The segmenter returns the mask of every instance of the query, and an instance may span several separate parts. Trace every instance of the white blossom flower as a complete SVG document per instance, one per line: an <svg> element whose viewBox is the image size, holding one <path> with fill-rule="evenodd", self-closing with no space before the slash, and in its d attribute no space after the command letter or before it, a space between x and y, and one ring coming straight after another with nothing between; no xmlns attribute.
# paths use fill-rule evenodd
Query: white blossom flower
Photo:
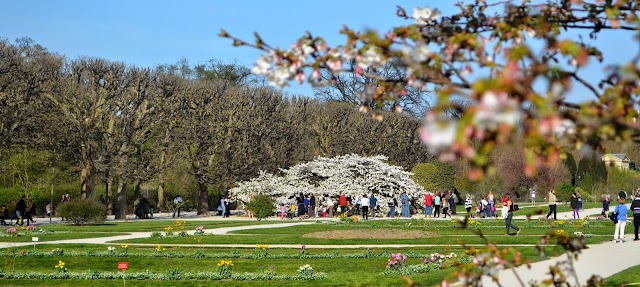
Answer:
<svg viewBox="0 0 640 287"><path fill-rule="evenodd" d="M385 66L386 60L380 48L379 47L371 46L366 50L362 56L356 58L358 62L357 65L363 69L366 69L370 67L380 67Z"/></svg>
<svg viewBox="0 0 640 287"><path fill-rule="evenodd" d="M479 128L484 129L496 129L499 124L506 124L510 126L516 125L522 119L522 114L520 109L516 100L508 97L506 93L503 92L499 93L489 91L484 93L477 108L478 108L474 115L474 121Z"/></svg>
<svg viewBox="0 0 640 287"><path fill-rule="evenodd" d="M408 63L415 63L417 64L422 63L429 59L429 55L431 52L427 45L421 42L417 42L414 46L406 45L402 50L404 57Z"/></svg>
<svg viewBox="0 0 640 287"><path fill-rule="evenodd" d="M282 88L287 86L289 80L291 79L292 75L291 71L286 67L282 66L276 69L270 76L268 80L271 85L277 86Z"/></svg>
<svg viewBox="0 0 640 287"><path fill-rule="evenodd" d="M304 55L311 55L315 50L312 46L307 43L306 43L302 45L302 50Z"/></svg>
<svg viewBox="0 0 640 287"><path fill-rule="evenodd" d="M437 119L432 115L428 115L423 125L420 129L420 138L422 143L426 145L430 152L437 153L449 147L454 143L458 126L458 122L452 119Z"/></svg>
<svg viewBox="0 0 640 287"><path fill-rule="evenodd" d="M416 7L414 10L413 17L418 25L424 25L430 22L430 21L434 21L438 19L440 16L440 12L437 8L432 10L428 7L423 8Z"/></svg>
<svg viewBox="0 0 640 287"><path fill-rule="evenodd" d="M269 71L271 68L271 63L272 57L268 54L262 54L257 60L255 65L251 70L254 74L259 75L266 75Z"/></svg>

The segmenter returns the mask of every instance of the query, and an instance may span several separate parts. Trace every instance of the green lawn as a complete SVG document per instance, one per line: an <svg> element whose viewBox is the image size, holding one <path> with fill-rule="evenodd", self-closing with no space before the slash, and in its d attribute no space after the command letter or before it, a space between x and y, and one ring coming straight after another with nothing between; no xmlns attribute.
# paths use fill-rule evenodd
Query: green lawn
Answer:
<svg viewBox="0 0 640 287"><path fill-rule="evenodd" d="M0 242L32 242L32 237L38 237L39 242L71 239L79 239L88 238L107 237L111 236L124 235L128 233L104 232L60 232L58 233L54 232L52 233L47 233L43 234L41 233L25 234L15 237L8 237L6 236L0 237Z"/></svg>
<svg viewBox="0 0 640 287"><path fill-rule="evenodd" d="M184 280L175 281L131 280L126 282L127 286L351 286L406 286L404 279L396 275L382 275L391 253L409 254L407 264L421 264L420 258L436 252L445 253L454 252L462 257L464 250L461 244L481 244L485 242L469 229L464 229L455 221L413 219L409 220L383 220L352 222L321 221L314 224L277 228L241 230L228 235L213 235L161 238L146 238L123 241L122 243L151 243L155 246L140 246L130 245L125 253L119 243L111 244L116 248L115 255L108 253L108 245L75 244L48 244L26 247L0 250L0 271L29 271L45 273L53 273L58 260L63 260L70 272L102 271L116 271L117 262L126 261L130 264L128 272L149 272L164 273L176 269L181 272L214 271L219 260L233 260L235 273L257 273L271 269L280 275L293 275L301 265L310 264L315 271L327 273L327 278L317 281L206 281ZM552 230L551 223L568 233L579 231L589 235L586 242L591 244L610 240L614 225L608 220L590 220L586 226L580 221L571 220L551 222L536 219L513 221L524 230L520 236L504 236L504 220L474 220L469 226L479 229L491 242L504 245L519 244L530 245L514 247L527 258L533 261L545 260L538 255L534 245L540 243L540 237ZM101 224L96 226L74 226L54 225L45 227L50 234L38 235L40 241L53 240L51 236L66 236L58 239L110 236L133 231L163 231L166 226L174 226L175 220L160 220ZM224 248L177 246L179 244L292 244L296 245L313 244L436 244L441 246L429 247L355 249L308 249L315 258L299 256L301 248L268 248L268 258L256 259L256 248ZM122 280L44 280L0 279L1 286L122 286ZM324 232L338 235L358 232L364 234L382 231L393 234L390 230L397 232L411 231L428 232L430 237L415 239L390 238L374 239L344 239L323 237ZM186 221L184 230L192 230L201 225L208 229L217 227L298 222L289 220L273 222L237 221ZM432 286L438 284L454 270L450 268L409 276L418 286ZM556 255L562 251L559 247L547 247L546 255ZM636 278L625 277L616 282L638 282ZM50 253L55 248L64 249L64 254ZM159 253L155 248L156 243L165 247ZM20 236L19 240L30 241L31 236ZM192 257L200 253L199 259Z"/></svg>
<svg viewBox="0 0 640 287"><path fill-rule="evenodd" d="M604 286L640 286L640 264L613 275L606 279Z"/></svg>
<svg viewBox="0 0 640 287"><path fill-rule="evenodd" d="M388 257L380 258L295 258L279 259L275 258L257 259L232 259L234 264L234 272L248 272L255 273L271 269L280 274L295 274L299 266L309 264L318 272L325 272L328 278L318 281L285 282L279 281L254 281L250 282L234 281L199 281L200 286L282 286L334 286L338 285L357 286L404 286L400 276L379 274L385 270ZM75 257L71 256L47 257L18 256L13 266L12 257L3 254L5 264L2 268L7 271L16 270L26 270L47 273L54 272L54 265L63 260L70 272L95 271L115 271L118 262L125 261L129 262L129 272L147 271L160 272L176 268L184 272L193 271L214 271L216 263L225 258L204 258L200 259L186 258L92 257ZM99 280L95 281L71 280L42 281L28 280L1 280L4 286L24 286L28 283L37 282L37 286L80 286L91 284L98 286L115 286L123 283L118 280ZM441 282L452 270L453 269L433 270L428 273L409 276L420 286L432 286ZM199 286L188 284L197 282L184 280L167 282L157 281L128 281L127 286ZM401 249L395 250L375 249L371 252L395 252L414 253L453 252L462 253L460 248L445 250L434 248L424 249ZM349 249L336 251L322 250L311 250L312 253L333 252L340 254L360 253L364 250ZM523 254L535 261L540 260L533 248L518 248ZM298 250L282 250L270 249L270 253L295 254ZM67 247L65 254L91 247L86 246ZM130 247L130 252L154 252L148 248ZM229 249L201 249L207 254L225 252ZM420 258L408 258L407 264L420 264ZM244 249L235 251L249 255L253 250ZM192 250L180 250L188 253Z"/></svg>
<svg viewBox="0 0 640 287"><path fill-rule="evenodd" d="M199 236L198 243L207 244L342 244L433 244L459 245L463 243L468 244L481 244L485 242L470 230L460 228L458 223L451 221L408 220L382 220L374 221L351 223L322 222L310 225L295 226L280 228L241 230L233 232L244 236L214 235ZM504 220L480 220L477 228L494 243L501 244L538 244L541 237L550 231L550 222L538 220L514 220L514 224L524 229L520 236L505 236ZM580 221L559 221L564 224L557 228L571 234L576 230L593 236L587 238L587 243L592 244L610 240L613 224L608 221L599 221L591 220L587 226L580 228ZM329 232L334 236L340 234L378 232L393 233L394 230L403 230L428 232L430 236L423 238L403 238L397 237L370 239L339 239L322 237ZM172 244L193 244L195 239L191 236L186 237L154 238L144 238L121 241L131 243Z"/></svg>
<svg viewBox="0 0 640 287"><path fill-rule="evenodd" d="M89 232L140 232L163 231L165 227L174 225L177 220L139 220L141 221L117 222L108 222L96 225L88 225L80 226L57 224L45 225L41 227L47 230L58 231ZM284 223L280 221L227 221L213 220L209 221L203 220L199 221L185 221L185 230L193 230L198 226L202 226L206 229L250 225L273 224Z"/></svg>

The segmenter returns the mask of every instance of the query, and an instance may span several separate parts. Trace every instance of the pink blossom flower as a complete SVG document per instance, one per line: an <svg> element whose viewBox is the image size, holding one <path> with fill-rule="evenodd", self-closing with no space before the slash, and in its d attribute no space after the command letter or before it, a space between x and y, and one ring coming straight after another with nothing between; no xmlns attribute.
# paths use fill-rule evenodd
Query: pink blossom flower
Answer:
<svg viewBox="0 0 640 287"><path fill-rule="evenodd" d="M15 233L13 234L17 233L17 229L14 227L10 227L12 228L8 228L6 231L6 232L12 234L10 233Z"/></svg>

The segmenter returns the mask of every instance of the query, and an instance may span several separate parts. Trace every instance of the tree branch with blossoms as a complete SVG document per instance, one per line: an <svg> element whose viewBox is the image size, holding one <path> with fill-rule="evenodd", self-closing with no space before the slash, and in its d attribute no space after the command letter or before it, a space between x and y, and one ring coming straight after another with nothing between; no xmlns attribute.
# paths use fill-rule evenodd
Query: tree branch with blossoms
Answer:
<svg viewBox="0 0 640 287"><path fill-rule="evenodd" d="M346 37L345 44L331 47L321 38L307 33L287 49L271 48L257 33L253 43L236 38L223 30L219 36L231 39L236 46L247 46L264 51L252 71L267 78L273 85L284 87L290 81L307 82L313 85L326 85L336 81L339 74L348 73L374 80L365 88L367 94L362 106L371 107L382 107L384 102L394 103L406 96L408 88L435 90L436 97L420 131L423 143L443 160L467 159L472 167L467 175L472 179L479 179L488 171L493 171L488 155L495 145L507 143L518 137L527 138L526 173L533 176L543 165L553 165L563 158L565 151L586 147L601 150L603 141L638 141L633 136L640 128L633 120L637 115L640 70L635 59L609 67L597 81L587 80L584 68L592 61L602 61L605 55L598 49L567 32L573 30L586 31L593 40L604 30L639 31L638 1L626 0L564 0L535 3L528 1L493 1L478 0L468 3L456 2L459 12L452 15L442 15L438 9L414 8L412 16L399 6L395 14L410 22L381 33L369 30L361 32L345 26L340 32ZM369 71L381 68L393 60L403 71L404 78L388 78ZM575 92L578 85L594 94L594 99L572 104L565 99ZM446 114L460 98L469 103L458 118L452 118ZM333 75L327 80L320 77L323 69ZM373 106L369 101L380 103Z"/></svg>

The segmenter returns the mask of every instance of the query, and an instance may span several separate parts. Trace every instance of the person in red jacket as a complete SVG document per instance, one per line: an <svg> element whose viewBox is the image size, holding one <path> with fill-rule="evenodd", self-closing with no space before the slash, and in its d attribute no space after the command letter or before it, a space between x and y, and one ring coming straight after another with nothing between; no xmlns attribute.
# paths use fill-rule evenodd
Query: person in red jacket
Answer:
<svg viewBox="0 0 640 287"><path fill-rule="evenodd" d="M433 202L433 197L431 193L429 192L428 191L425 197L425 218L429 218L432 216Z"/></svg>
<svg viewBox="0 0 640 287"><path fill-rule="evenodd" d="M347 200L345 195L341 191L339 198L339 204L341 209L341 213L346 213L347 211Z"/></svg>

